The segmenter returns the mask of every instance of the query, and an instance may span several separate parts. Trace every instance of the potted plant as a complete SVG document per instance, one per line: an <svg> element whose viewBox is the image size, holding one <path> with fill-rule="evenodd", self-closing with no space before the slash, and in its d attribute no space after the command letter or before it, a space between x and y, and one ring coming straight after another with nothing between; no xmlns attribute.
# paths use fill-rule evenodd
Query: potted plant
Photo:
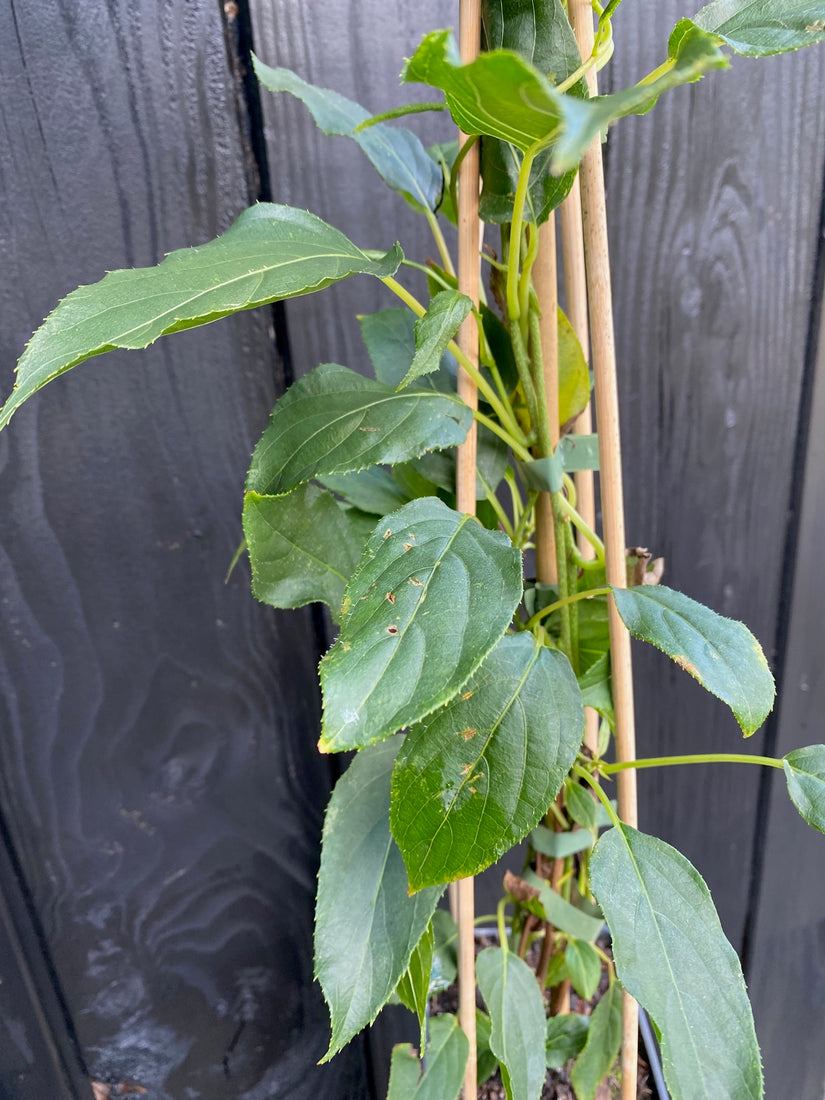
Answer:
<svg viewBox="0 0 825 1100"><path fill-rule="evenodd" d="M623 1095L633 1095L633 997L648 1010L659 1032L668 1087L674 1096L747 1097L762 1095L760 1060L742 975L700 876L676 850L634 829L633 774L638 767L687 763L704 757L634 760L627 632L659 647L732 709L747 736L760 726L773 703L773 681L761 650L748 630L660 584L654 563L623 545L612 364L598 345L609 325L609 299L599 287L599 187L583 178L599 435L570 429L589 401L590 381L581 328L559 312L552 294L552 221L609 124L652 108L660 95L728 64L729 54L772 54L825 39L825 5L768 1L718 0L675 26L660 67L631 88L597 98L587 81L610 57L615 0L599 11L594 40L581 50L560 0L526 6L516 1L485 8L485 53L461 57L448 30L427 35L406 65L403 79L435 88L468 140L429 150L390 117L432 106L416 104L380 117L287 71L256 66L264 86L302 99L323 131L351 136L379 172L430 224L440 259L426 266L430 299L418 301L398 276L403 266L421 267L392 242L384 252L365 251L309 212L273 204L253 206L217 241L169 255L157 268L116 272L67 296L31 339L0 424L44 384L86 359L115 347L142 348L158 337L261 304L313 292L358 272L380 279L401 305L360 320L375 378L325 363L294 384L278 403L251 460L242 522L257 597L279 608L326 602L340 631L320 670L324 707L321 752L358 751L327 808L316 918L316 970L332 1013L331 1058L395 996L419 1014L425 1069L410 1046L395 1050L389 1098L471 1096L481 1077L498 1065L510 1100L539 1097L548 1066L572 1059L575 1094L591 1098L614 1065L625 1024ZM425 1024L434 973L449 960L452 931L437 906L447 883L469 879L527 836L528 868L508 877L497 915L498 941L474 958L466 903L460 900L463 1011ZM714 758L783 768L793 803L815 828L825 829L825 746L814 745L775 759L723 751ZM444 238L443 222L459 218L475 232L472 162L481 140L481 216L501 228L500 247L484 255L485 277L479 286L477 261L456 265ZM580 500L588 472L600 467L605 498L603 538ZM593 1015L566 1012L570 986L585 1002L607 981ZM618 811L605 787L612 775L622 776ZM611 932L612 958L597 941L604 922ZM473 965L486 1012L476 1015ZM546 1019L545 988L557 1012Z"/></svg>

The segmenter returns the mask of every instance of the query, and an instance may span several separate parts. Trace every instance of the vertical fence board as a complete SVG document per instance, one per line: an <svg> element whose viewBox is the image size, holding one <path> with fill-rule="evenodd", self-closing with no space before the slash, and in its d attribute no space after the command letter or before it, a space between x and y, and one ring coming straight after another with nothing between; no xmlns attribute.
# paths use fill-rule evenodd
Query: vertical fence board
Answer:
<svg viewBox="0 0 825 1100"><path fill-rule="evenodd" d="M608 189L628 508L628 538L667 558L666 583L747 624L762 642L772 664L805 346L825 144L825 52L813 49L758 62L734 57L730 69L663 97L649 117L625 120L610 133ZM699 767L640 774L641 825L676 844L706 875L728 935L739 947L747 908L759 770ZM638 647L636 665L640 755L742 750L739 729L727 710L660 655ZM616 59L609 71L614 87L637 80L662 60L669 31L684 8L671 0L654 6L626 5L616 15ZM759 753L765 735L759 732L745 749Z"/></svg>
<svg viewBox="0 0 825 1100"><path fill-rule="evenodd" d="M397 75L426 30L451 24L458 10L440 0L428 0L411 6L396 0L340 0L336 5L309 0L297 6L289 0L251 0L255 52L270 65L292 68L305 80L336 91L376 112L405 102L435 97L419 85L399 86ZM381 183L357 145L347 138L326 136L317 129L306 107L288 95L261 91L273 200L309 209L335 226L364 248L387 248L398 239L407 255L418 262L438 255L425 219ZM319 363L332 360L360 370L368 363L355 315L401 304L375 280L355 278L325 291L323 295L290 302L287 309L291 344L297 373L303 373ZM447 114L417 117L411 125L426 142L452 139L455 130ZM421 278L413 272L403 272L404 283L421 294Z"/></svg>
<svg viewBox="0 0 825 1100"><path fill-rule="evenodd" d="M825 1089L825 1053L820 1026L825 1010L825 838L802 820L788 799L783 775L772 771L764 869L755 917L755 935L751 950L751 991L765 1060L767 1096L796 1096L803 1100L821 1100ZM820 331L819 350L810 412L811 424L806 456L799 531L782 695L778 708L777 755L783 755L795 748L824 741L822 718L825 708L825 590L822 580L822 549L825 544L825 332Z"/></svg>
<svg viewBox="0 0 825 1100"><path fill-rule="evenodd" d="M314 642L306 613L280 617L253 603L242 567L225 586L223 576L238 541L242 483L250 450L271 406L276 379L265 312L165 340L145 353L118 353L92 362L46 389L0 437L0 800L92 1077L142 1085L151 1099L310 1097L322 1083L332 1095L362 1095L364 1071L358 1047L325 1070L314 1067L324 1048L324 1011L312 979L311 938L317 844L330 773L313 748L318 721ZM85 0L45 5L0 2L0 97L1 385L8 392L12 365L35 326L65 292L118 266L152 263L173 248L203 241L227 226L246 201L247 190L219 9L214 0L180 4L162 0Z"/></svg>

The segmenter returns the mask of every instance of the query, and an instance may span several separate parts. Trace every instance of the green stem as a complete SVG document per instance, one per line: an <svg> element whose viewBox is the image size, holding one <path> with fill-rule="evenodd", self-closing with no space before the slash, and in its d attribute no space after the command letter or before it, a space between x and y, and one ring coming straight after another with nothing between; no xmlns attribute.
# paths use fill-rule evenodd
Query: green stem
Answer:
<svg viewBox="0 0 825 1100"><path fill-rule="evenodd" d="M478 390L495 412L501 422L508 430L513 438L523 447L526 440L513 414L501 401L487 381L453 339L448 345L449 349L467 373L473 380ZM380 280L420 318L426 313L425 307L405 288L393 278L388 276Z"/></svg>
<svg viewBox="0 0 825 1100"><path fill-rule="evenodd" d="M484 490L486 500L493 509L498 519L502 529L508 536L512 543L514 540L514 532L513 527L505 511L493 490L477 468L476 475Z"/></svg>
<svg viewBox="0 0 825 1100"><path fill-rule="evenodd" d="M537 611L527 622L526 628L531 629L544 618L565 606L587 599L610 594L612 590L609 586L604 586L569 595Z"/></svg>
<svg viewBox="0 0 825 1100"><path fill-rule="evenodd" d="M515 531L514 538L514 545L521 548L529 536L529 527L538 493L530 492Z"/></svg>
<svg viewBox="0 0 825 1100"><path fill-rule="evenodd" d="M426 208L425 213L428 222L441 258L443 267L449 275L454 276L456 274L452 259L437 217L434 212Z"/></svg>
<svg viewBox="0 0 825 1100"><path fill-rule="evenodd" d="M496 915L501 948L505 952L509 950L509 944L506 931L505 908L508 903L508 898L506 894L500 900L497 907Z"/></svg>
<svg viewBox="0 0 825 1100"><path fill-rule="evenodd" d="M530 461L532 457L531 453L502 426L478 410L474 410L473 414L475 419L486 427L504 441L513 451L518 458L523 461Z"/></svg>
<svg viewBox="0 0 825 1100"><path fill-rule="evenodd" d="M586 781L590 787L594 790L605 809L613 825L617 827L621 826L621 820L612 805L609 799L599 784L589 771L579 765L574 765L571 773Z"/></svg>
<svg viewBox="0 0 825 1100"><path fill-rule="evenodd" d="M439 272L428 266L405 258L402 262L402 266L417 270L425 274L427 277L432 279L442 287L447 290L453 290L455 289Z"/></svg>
<svg viewBox="0 0 825 1100"><path fill-rule="evenodd" d="M450 171L449 189L453 208L457 213L458 207L457 187L458 183L459 170L463 161L470 150L479 140L479 135L466 138L466 139L459 150Z"/></svg>
<svg viewBox="0 0 825 1100"><path fill-rule="evenodd" d="M542 416L541 399L534 382L527 350L518 324L512 324L510 329L511 341L519 378L525 397L532 426L538 430L539 439L542 440L541 429L542 422L546 422L546 410Z"/></svg>
<svg viewBox="0 0 825 1100"><path fill-rule="evenodd" d="M755 764L783 769L783 759L744 754L712 753L680 756L649 758L610 764L599 764L599 770L605 774L611 774L628 769L657 767L687 764L731 762Z"/></svg>
<svg viewBox="0 0 825 1100"><path fill-rule="evenodd" d="M639 81L637 86L643 86L650 85L673 69L676 62L674 59L669 59Z"/></svg>
<svg viewBox="0 0 825 1100"><path fill-rule="evenodd" d="M558 504L560 508L570 520L573 525L581 532L593 548L597 556L598 561L603 564L605 552L604 544L597 534L590 527L575 508L567 501L563 494L559 494Z"/></svg>
<svg viewBox="0 0 825 1100"><path fill-rule="evenodd" d="M509 319L513 322L517 322L520 316L519 287L519 262L524 210L529 186L529 180L534 159L539 149L538 143L524 153L515 195L510 233L506 295Z"/></svg>

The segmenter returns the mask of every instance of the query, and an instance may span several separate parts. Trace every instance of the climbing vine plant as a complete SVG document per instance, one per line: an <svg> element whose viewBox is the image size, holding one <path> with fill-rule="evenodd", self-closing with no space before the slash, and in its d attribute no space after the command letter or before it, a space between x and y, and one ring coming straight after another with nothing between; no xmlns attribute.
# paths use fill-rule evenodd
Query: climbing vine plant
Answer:
<svg viewBox="0 0 825 1100"><path fill-rule="evenodd" d="M439 902L449 882L478 873L527 837L530 861L521 875L507 874L497 918L500 937L477 958L479 1081L499 1068L510 1100L537 1100L548 1067L569 1063L577 1097L590 1100L614 1064L621 1037L621 988L647 1008L660 1038L665 1076L673 1098L744 1099L763 1095L759 1052L742 974L701 876L674 848L621 822L604 787L616 771L709 757L610 763L613 714L606 606L612 599L631 634L658 647L729 707L747 737L763 723L774 701L774 683L760 647L747 628L662 585L644 559L628 557L628 588L606 585L603 541L578 510L571 473L597 467L595 439L568 431L590 398L589 368L570 324L559 312L558 424L548 422L537 297L533 281L539 226L565 198L588 145L622 116L647 112L661 95L729 64L731 53L763 57L825 40L825 2L717 0L673 28L661 66L632 87L590 99L585 74L610 60L615 0L600 8L593 54L582 62L561 0L485 5L486 40L511 43L463 64L447 29L428 34L405 65L403 80L435 88L461 131L482 141L482 217L501 226L501 252L486 256L489 289L477 307L459 291L443 228L456 212L456 142L429 149L393 119L423 104L375 118L359 105L286 70L255 63L263 87L301 99L323 131L356 140L382 180L428 220L441 258L426 265L428 300L419 302L398 278L401 268L419 268L394 243L385 251L367 251L309 212L263 202L246 211L224 235L205 245L173 253L155 268L115 272L68 295L35 333L19 363L15 388L0 414L0 428L42 386L84 360L115 348L142 348L162 336L250 308L316 291L357 273L379 278L400 304L359 319L374 377L328 362L302 378L279 400L252 457L242 507L254 595L277 608L327 603L339 634L320 666L323 707L320 752L358 751L333 793L325 818L315 931L316 973L331 1011L330 1059L395 998L419 1016L423 1062L410 1044L394 1049L390 1100L456 1100L463 1079L469 1044L453 1015L427 1019L428 998L452 979L454 926ZM774 759L722 751L713 758L782 768L793 804L812 826L825 832L825 745L813 745ZM525 553L536 544L536 499L551 496L559 579L552 585L525 576ZM455 509L455 452L475 420L478 428L477 519ZM593 1014L546 1015L542 990L570 983L585 1002L607 978ZM454 342L458 328L470 315L478 328L481 361L476 367ZM472 411L454 393L457 364L475 380L481 405ZM598 743L582 746L585 706L601 716ZM525 961L532 940L542 944L538 974ZM607 923L612 956L596 941Z"/></svg>

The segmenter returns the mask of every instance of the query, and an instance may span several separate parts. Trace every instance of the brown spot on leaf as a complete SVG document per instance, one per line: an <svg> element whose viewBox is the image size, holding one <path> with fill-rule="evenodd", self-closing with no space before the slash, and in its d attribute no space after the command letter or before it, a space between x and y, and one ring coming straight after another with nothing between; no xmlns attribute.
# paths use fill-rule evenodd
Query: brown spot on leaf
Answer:
<svg viewBox="0 0 825 1100"><path fill-rule="evenodd" d="M478 793L476 788L472 786L468 788L471 793L474 794Z"/></svg>
<svg viewBox="0 0 825 1100"><path fill-rule="evenodd" d="M683 655L678 655L673 658L677 664L677 665L694 677L699 683L703 683L702 678L695 666Z"/></svg>
<svg viewBox="0 0 825 1100"><path fill-rule="evenodd" d="M469 699L473 696L474 692L475 691L471 690L466 692L461 695L461 701L465 701Z"/></svg>
<svg viewBox="0 0 825 1100"><path fill-rule="evenodd" d="M472 764L466 764L461 768L460 773L462 777L466 777L472 769Z"/></svg>
<svg viewBox="0 0 825 1100"><path fill-rule="evenodd" d="M407 537L412 541L415 541L415 537L414 533L410 532Z"/></svg>
<svg viewBox="0 0 825 1100"><path fill-rule="evenodd" d="M408 583L414 586L423 586L423 582L416 577L412 576L408 579Z"/></svg>
<svg viewBox="0 0 825 1100"><path fill-rule="evenodd" d="M385 598L392 604L396 603L396 598L395 594L391 592L387 592Z"/></svg>
<svg viewBox="0 0 825 1100"><path fill-rule="evenodd" d="M393 624L387 627L387 633L391 635L396 635L399 633L399 629L397 625Z"/></svg>
<svg viewBox="0 0 825 1100"><path fill-rule="evenodd" d="M413 548L413 544L409 542L406 542L402 545L404 545L404 550L407 551Z"/></svg>
<svg viewBox="0 0 825 1100"><path fill-rule="evenodd" d="M387 529L383 535L383 539L385 540L390 537L392 533L391 529Z"/></svg>
<svg viewBox="0 0 825 1100"><path fill-rule="evenodd" d="M460 732L461 737L462 736L465 741L468 741L477 735L477 730L471 727L469 727Z"/></svg>

